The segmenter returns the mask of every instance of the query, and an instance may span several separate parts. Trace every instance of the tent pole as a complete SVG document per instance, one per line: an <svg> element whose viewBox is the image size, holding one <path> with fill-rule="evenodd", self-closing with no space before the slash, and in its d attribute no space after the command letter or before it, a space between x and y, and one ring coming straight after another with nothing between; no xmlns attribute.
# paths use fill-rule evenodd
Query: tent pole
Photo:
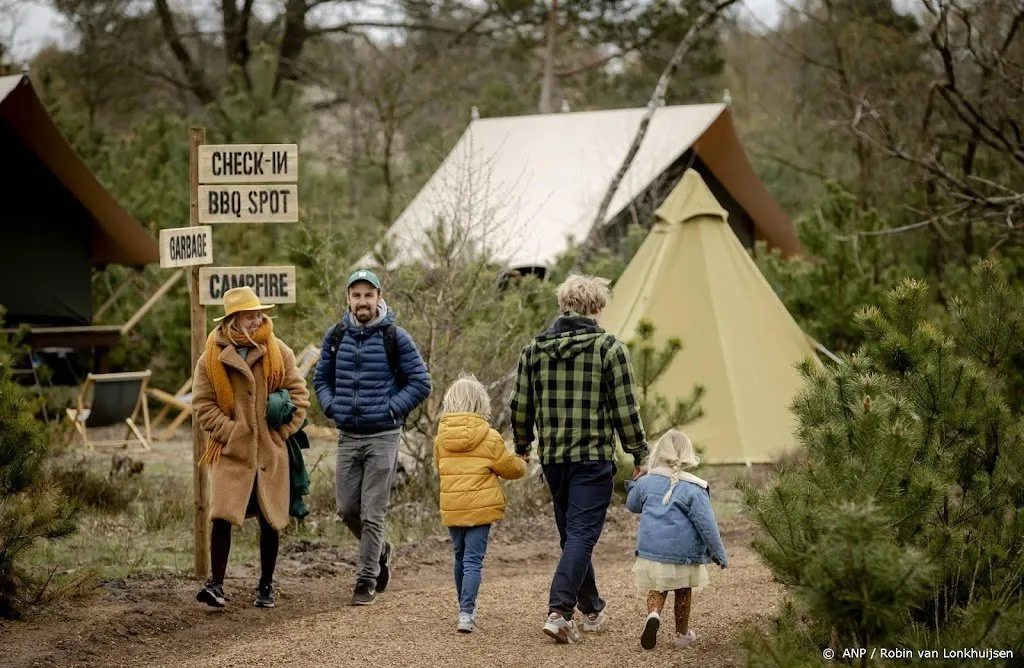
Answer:
<svg viewBox="0 0 1024 668"><path fill-rule="evenodd" d="M808 339L817 351L823 354L836 364L843 365L843 361L817 341L808 335Z"/></svg>

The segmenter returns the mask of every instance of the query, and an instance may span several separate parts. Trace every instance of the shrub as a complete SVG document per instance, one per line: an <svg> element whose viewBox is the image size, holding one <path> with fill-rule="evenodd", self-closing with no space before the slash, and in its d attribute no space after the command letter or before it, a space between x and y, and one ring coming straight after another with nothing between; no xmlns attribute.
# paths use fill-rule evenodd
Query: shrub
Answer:
<svg viewBox="0 0 1024 668"><path fill-rule="evenodd" d="M1024 307L1021 293L1000 277L998 265L987 261L976 268L971 284L952 302L950 326L944 330L926 317L929 302L927 286L908 278L886 294L881 306L863 309L855 317L866 344L839 367L801 369L807 384L792 404L806 458L784 470L763 491L747 486L744 500L759 529L755 547L778 581L789 587L790 601L785 618L768 635L753 631L746 639L751 666L819 665L822 648L831 646L842 660L842 647L900 647L914 650L960 647L1024 650L1024 579L1024 420L1003 401L1008 387L1003 361L1021 350Z"/></svg>
<svg viewBox="0 0 1024 668"><path fill-rule="evenodd" d="M11 365L14 350L8 339L0 337L0 617L17 617L24 603L23 593L31 583L30 579L18 570L17 559L39 539L54 540L75 531L75 512L58 486L44 477L43 465L47 455L48 443L43 426L34 420L36 407L32 405L24 389L11 379Z"/></svg>

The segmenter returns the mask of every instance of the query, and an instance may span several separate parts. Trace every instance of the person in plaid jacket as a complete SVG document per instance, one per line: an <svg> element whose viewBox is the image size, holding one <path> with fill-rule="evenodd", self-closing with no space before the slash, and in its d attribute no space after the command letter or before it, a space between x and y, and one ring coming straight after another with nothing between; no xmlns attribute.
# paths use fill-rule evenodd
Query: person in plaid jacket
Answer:
<svg viewBox="0 0 1024 668"><path fill-rule="evenodd" d="M581 635L573 617L576 607L583 614L582 631L599 631L605 622L605 601L600 597L590 556L601 534L612 496L615 471L615 434L636 465L634 479L644 473L648 447L636 397L634 375L627 345L599 327L596 321L609 299L608 281L597 277L571 275L556 291L561 314L552 326L523 348L518 363L515 384L510 404L513 433L517 454L528 462L536 430L540 462L552 496L555 519L559 531L562 554L550 587L549 612L543 631L561 644L577 642Z"/></svg>

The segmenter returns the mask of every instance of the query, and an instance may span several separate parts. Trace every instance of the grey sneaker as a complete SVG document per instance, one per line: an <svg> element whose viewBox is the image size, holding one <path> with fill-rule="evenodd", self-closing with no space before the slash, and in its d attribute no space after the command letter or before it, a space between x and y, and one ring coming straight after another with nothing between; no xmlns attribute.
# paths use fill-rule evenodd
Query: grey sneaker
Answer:
<svg viewBox="0 0 1024 668"><path fill-rule="evenodd" d="M644 628L642 632L640 642L643 649L648 650L653 649L656 645L658 631L660 627L660 615L656 612L651 612L647 617Z"/></svg>
<svg viewBox="0 0 1024 668"><path fill-rule="evenodd" d="M227 598L224 593L222 584L215 584L209 580L198 593L196 597L197 601L205 603L212 607L221 608L225 607L225 603Z"/></svg>
<svg viewBox="0 0 1024 668"><path fill-rule="evenodd" d="M584 614L581 621L581 628L583 632L598 632L602 630L607 620L604 610L597 613Z"/></svg>
<svg viewBox="0 0 1024 668"><path fill-rule="evenodd" d="M567 644L578 643L580 640L580 633L577 627L575 620L566 620L560 613L552 612L549 615L543 628L544 633L555 640L559 644Z"/></svg>
<svg viewBox="0 0 1024 668"><path fill-rule="evenodd" d="M351 602L351 605L356 606L364 606L373 604L375 601L376 593L372 585L358 584L355 589Z"/></svg>
<svg viewBox="0 0 1024 668"><path fill-rule="evenodd" d="M468 613L460 612L458 616L457 631L461 633L471 633L476 629L474 617Z"/></svg>
<svg viewBox="0 0 1024 668"><path fill-rule="evenodd" d="M266 608L272 608L276 607L275 599L272 585L262 586L262 585L257 588L256 597L254 603L255 607Z"/></svg>

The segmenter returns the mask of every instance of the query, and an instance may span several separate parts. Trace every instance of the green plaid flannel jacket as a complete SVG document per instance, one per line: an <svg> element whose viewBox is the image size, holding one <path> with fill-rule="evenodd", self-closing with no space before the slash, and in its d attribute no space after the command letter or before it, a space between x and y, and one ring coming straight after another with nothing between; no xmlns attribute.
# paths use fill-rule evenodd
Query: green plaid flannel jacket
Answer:
<svg viewBox="0 0 1024 668"><path fill-rule="evenodd" d="M518 363L515 384L510 402L512 428L517 454L524 455L530 452L536 428L542 464L603 460L614 461L614 433L618 436L625 452L633 457L636 465L646 465L648 447L635 393L634 375L627 346L600 328L593 319L569 312L559 317L552 327L538 336L522 350Z"/></svg>

